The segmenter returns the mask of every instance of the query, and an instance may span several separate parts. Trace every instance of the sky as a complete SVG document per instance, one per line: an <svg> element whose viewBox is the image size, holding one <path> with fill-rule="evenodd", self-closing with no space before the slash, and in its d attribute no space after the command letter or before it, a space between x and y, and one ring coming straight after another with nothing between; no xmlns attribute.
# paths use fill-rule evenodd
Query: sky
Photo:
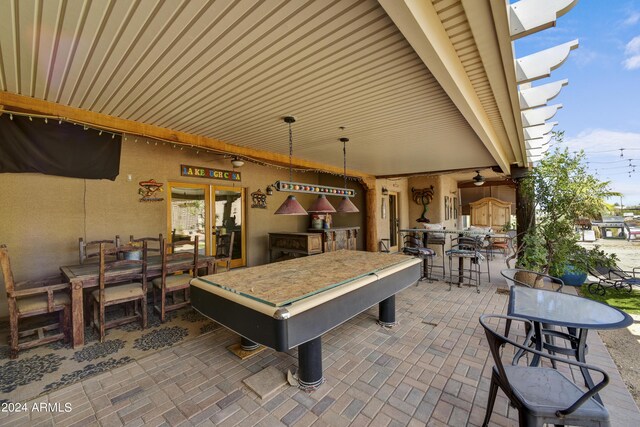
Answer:
<svg viewBox="0 0 640 427"><path fill-rule="evenodd" d="M562 103L563 107L550 121L559 121L554 131L565 131L564 142L553 143L552 147L568 147L570 151L584 150L590 171L603 181L611 181L612 189L623 194L622 201L623 206L640 205L640 0L579 0L576 6L556 21L556 27L516 40L514 46L516 58L577 39L580 46L571 52L566 62L551 73L551 77L532 82L535 86L567 78L570 82L550 104ZM620 197L609 201L620 203Z"/></svg>

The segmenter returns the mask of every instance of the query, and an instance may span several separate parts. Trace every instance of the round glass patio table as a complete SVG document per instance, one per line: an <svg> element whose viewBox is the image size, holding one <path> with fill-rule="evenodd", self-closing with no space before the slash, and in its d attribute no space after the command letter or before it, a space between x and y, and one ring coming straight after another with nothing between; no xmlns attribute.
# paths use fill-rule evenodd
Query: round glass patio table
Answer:
<svg viewBox="0 0 640 427"><path fill-rule="evenodd" d="M541 323L576 329L577 341L574 355L578 361L585 363L587 334L590 329L614 329L626 327L633 323L633 318L621 310L593 300L569 294L541 289L511 286L507 315L533 321L535 330L535 344L537 350L543 350ZM585 367L580 369L587 385L591 388L594 384L589 372ZM540 356L535 356L530 364L536 367L539 363Z"/></svg>

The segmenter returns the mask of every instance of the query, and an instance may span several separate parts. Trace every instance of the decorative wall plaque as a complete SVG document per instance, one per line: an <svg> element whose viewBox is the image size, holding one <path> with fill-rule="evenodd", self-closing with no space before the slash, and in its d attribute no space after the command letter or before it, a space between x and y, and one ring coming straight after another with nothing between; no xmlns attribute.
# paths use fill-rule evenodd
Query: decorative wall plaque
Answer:
<svg viewBox="0 0 640 427"><path fill-rule="evenodd" d="M413 201L418 204L423 206L423 211L420 218L415 221L420 222L428 223L431 221L424 216L427 214L428 206L432 200L434 195L434 188L432 184L429 188L419 189L411 188Z"/></svg>
<svg viewBox="0 0 640 427"><path fill-rule="evenodd" d="M250 195L252 199L252 203L251 207L253 208L266 209L267 207L266 201L267 195L263 193L262 193L260 189L258 189L258 190L250 194Z"/></svg>
<svg viewBox="0 0 640 427"><path fill-rule="evenodd" d="M143 181L139 182L140 188L137 192L142 196L139 201L141 202L152 201L161 201L165 199L161 197L157 197L156 193L164 191L162 190L163 183L157 182L153 178L147 181Z"/></svg>

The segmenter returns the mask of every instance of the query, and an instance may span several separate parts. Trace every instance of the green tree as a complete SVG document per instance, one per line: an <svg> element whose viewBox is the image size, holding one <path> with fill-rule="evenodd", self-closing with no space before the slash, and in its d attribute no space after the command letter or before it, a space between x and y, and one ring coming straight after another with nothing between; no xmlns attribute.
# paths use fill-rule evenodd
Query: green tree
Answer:
<svg viewBox="0 0 640 427"><path fill-rule="evenodd" d="M580 218L594 218L602 212L607 210L605 199L620 194L612 191L609 181L601 181L590 174L584 162L585 156L583 152L572 154L566 149L548 153L521 183L521 189L535 204L535 225L531 227L524 240L526 242L521 258L527 260L532 253L540 254L541 250L546 253L546 261L536 269L555 275L562 275L566 264L570 262L575 254L579 253L577 242L578 237L575 231L575 221ZM525 265L530 269L533 265Z"/></svg>

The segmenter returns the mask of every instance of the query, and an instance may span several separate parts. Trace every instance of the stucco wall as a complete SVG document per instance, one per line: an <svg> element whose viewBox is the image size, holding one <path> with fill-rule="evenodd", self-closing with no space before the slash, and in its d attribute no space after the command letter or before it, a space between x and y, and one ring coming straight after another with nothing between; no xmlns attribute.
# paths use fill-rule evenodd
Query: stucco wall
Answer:
<svg viewBox="0 0 640 427"><path fill-rule="evenodd" d="M138 181L153 179L166 184L170 181L229 186L235 185L228 181L184 177L180 176L180 164L232 170L231 162L222 156L193 150L174 148L171 144L135 142L130 137L123 141L120 174L115 181L101 180L88 180L33 174L0 174L0 242L8 245L15 280L29 280L59 274L59 266L78 263L78 238L83 236L86 240L113 239L117 233L126 242L129 235L142 236L167 234L167 201L157 202L139 202ZM276 192L267 198L268 209L251 209L250 193L260 188L264 192L267 185L279 180L289 180L288 171L247 162L239 170L242 174L242 181L234 186L246 188L246 203L245 207L247 264L251 266L267 262L267 233L281 231L305 231L309 226L309 216L277 216L272 214L286 198L286 193ZM364 191L358 183L349 180L349 188L355 188L358 195L353 201L360 210L360 214L336 215L334 224L364 226ZM294 173L293 181L342 186L340 177L311 173ZM304 207L310 206L315 195L298 194L297 198ZM6 295L3 290L0 294L0 317L7 316ZM330 201L337 207L339 197L329 197ZM363 247L364 232L359 236L359 248ZM0 277L0 289L4 290L4 279ZM127 181L129 173L133 179Z"/></svg>
<svg viewBox="0 0 640 427"><path fill-rule="evenodd" d="M411 198L411 188L420 189L426 188L433 185L434 189L434 197L429 205L426 217L430 220L430 223L440 223L449 230L459 228L461 221L461 209L459 205L457 182L456 180L447 175L440 175L438 176L426 176L412 177L408 179L409 195ZM420 217L423 207L415 202L411 199L409 206L409 221L411 226L417 228L421 228L424 226L416 221ZM446 195L458 205L458 218L456 219L453 215L447 220L446 220L444 199ZM439 256L443 256L440 252L440 248L436 247ZM449 238L447 238L447 248L449 242Z"/></svg>

